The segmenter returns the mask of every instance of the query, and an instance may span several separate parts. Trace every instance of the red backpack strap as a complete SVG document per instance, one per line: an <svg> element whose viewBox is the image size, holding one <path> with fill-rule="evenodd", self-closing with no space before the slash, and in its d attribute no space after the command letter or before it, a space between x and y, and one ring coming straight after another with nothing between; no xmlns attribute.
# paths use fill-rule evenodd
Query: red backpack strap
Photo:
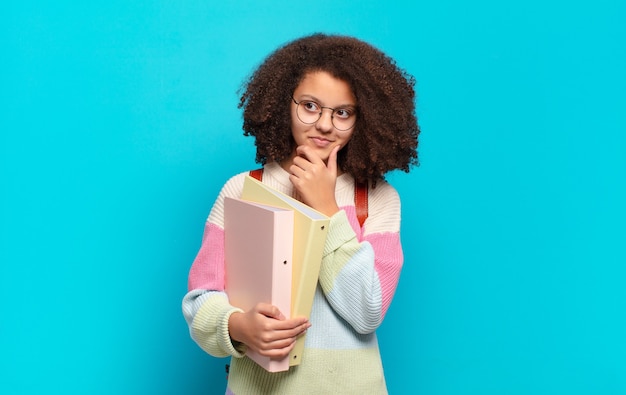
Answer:
<svg viewBox="0 0 626 395"><path fill-rule="evenodd" d="M355 207L357 218L361 227L363 227L363 225L368 216L368 186L367 182L355 182Z"/></svg>
<svg viewBox="0 0 626 395"><path fill-rule="evenodd" d="M258 181L262 181L263 172L263 168L258 168L260 169L251 170L249 173L250 176L258 180Z"/></svg>
<svg viewBox="0 0 626 395"><path fill-rule="evenodd" d="M363 225L368 216L368 186L367 182L355 182L355 207L357 218L361 227L363 227ZM249 173L250 176L262 182L263 171L263 167L258 169L252 170Z"/></svg>

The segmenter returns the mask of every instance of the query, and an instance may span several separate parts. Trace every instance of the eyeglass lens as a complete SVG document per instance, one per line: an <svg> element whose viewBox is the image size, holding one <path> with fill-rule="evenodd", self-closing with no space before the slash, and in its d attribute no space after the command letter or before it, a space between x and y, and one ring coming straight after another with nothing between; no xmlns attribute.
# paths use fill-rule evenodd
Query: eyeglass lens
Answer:
<svg viewBox="0 0 626 395"><path fill-rule="evenodd" d="M356 121L355 109L343 108L335 109L321 106L315 102L309 101L304 101L296 102L294 98L294 102L297 104L296 113L298 117L303 123L310 124L316 123L321 117L324 109L332 110L331 121L334 127L339 130L347 130L353 127Z"/></svg>

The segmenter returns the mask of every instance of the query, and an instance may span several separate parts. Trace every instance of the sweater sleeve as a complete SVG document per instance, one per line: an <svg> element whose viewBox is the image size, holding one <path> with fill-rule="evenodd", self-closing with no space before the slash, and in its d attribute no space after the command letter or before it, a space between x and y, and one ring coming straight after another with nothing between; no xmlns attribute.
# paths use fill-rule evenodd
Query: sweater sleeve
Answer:
<svg viewBox="0 0 626 395"><path fill-rule="evenodd" d="M245 352L244 346L232 342L228 329L228 322L231 314L235 312L242 312L242 310L229 305L225 292L215 292L203 290L194 290L187 293L183 301L183 313L189 327L191 337L201 348L209 354L216 357L224 357L229 356L242 357Z"/></svg>
<svg viewBox="0 0 626 395"><path fill-rule="evenodd" d="M388 184L383 184L375 189L370 189L369 215L364 225L363 237L359 237L360 229L355 230L354 207L349 207L332 216L325 247L319 281L323 291L334 310L358 332L363 334L375 331L381 324L395 292L403 262L403 255L399 237L400 217L400 201L396 191Z"/></svg>
<svg viewBox="0 0 626 395"><path fill-rule="evenodd" d="M223 208L225 196L240 197L243 177L239 175L230 179L222 189L216 201L206 222L201 246L189 272L188 283L188 291L183 299L182 306L183 314L189 327L191 337L201 348L211 355L218 357L232 356L242 357L245 352L244 346L237 343L232 342L228 329L228 321L231 314L243 311L229 304L225 289L224 247Z"/></svg>

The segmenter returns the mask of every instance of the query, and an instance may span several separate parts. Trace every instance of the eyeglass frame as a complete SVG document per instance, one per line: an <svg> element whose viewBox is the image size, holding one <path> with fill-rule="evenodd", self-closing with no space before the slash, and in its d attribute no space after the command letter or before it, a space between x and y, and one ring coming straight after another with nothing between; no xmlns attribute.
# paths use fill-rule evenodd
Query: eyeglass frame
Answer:
<svg viewBox="0 0 626 395"><path fill-rule="evenodd" d="M357 111L356 106L354 109L355 113L354 115L355 119L353 124L349 127L345 129L341 129L336 126L334 122L334 115L336 110L346 109L344 108L335 108L324 106L318 105L320 104L312 100L301 100L300 102L296 101L292 95L291 97L292 101L296 104L296 115L298 119L304 124L311 125L317 123L321 118L323 113L323 109L328 109L332 110L331 113L331 123L337 130L342 131L347 131L351 129L356 125L356 121ZM316 104L321 108L318 114L318 118L313 122L306 122L301 119L298 112L299 105L303 102L312 102Z"/></svg>

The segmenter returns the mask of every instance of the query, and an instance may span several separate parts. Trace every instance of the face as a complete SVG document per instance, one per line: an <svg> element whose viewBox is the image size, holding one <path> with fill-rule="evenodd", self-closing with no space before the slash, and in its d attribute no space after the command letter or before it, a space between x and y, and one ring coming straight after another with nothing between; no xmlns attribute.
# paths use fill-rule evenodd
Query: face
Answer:
<svg viewBox="0 0 626 395"><path fill-rule="evenodd" d="M343 129L345 124L355 120L356 114L356 100L349 86L345 81L335 78L328 73L323 71L308 73L294 91L293 99L301 104L291 103L291 122L292 134L297 146L305 145L313 148L322 160L326 162L333 148L338 145L343 148L349 141L354 131L354 126L346 130L339 130L335 125ZM312 122L304 113L308 111L308 116L312 117L313 123L306 123L302 121ZM316 114L322 111L321 117L315 122ZM298 111L302 116L298 118Z"/></svg>

